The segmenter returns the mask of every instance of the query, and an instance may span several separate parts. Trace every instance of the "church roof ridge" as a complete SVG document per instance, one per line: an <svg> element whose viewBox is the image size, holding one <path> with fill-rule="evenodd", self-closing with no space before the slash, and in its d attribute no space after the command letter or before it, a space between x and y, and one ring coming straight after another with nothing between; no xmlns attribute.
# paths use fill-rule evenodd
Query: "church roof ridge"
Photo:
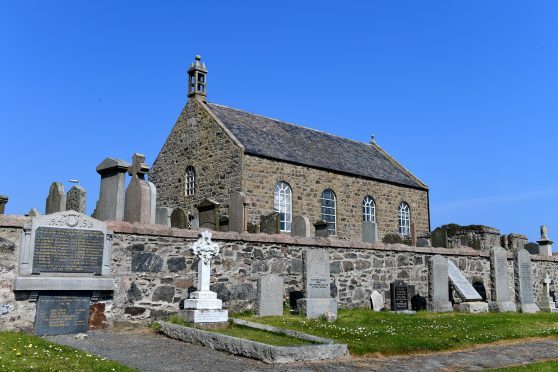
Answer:
<svg viewBox="0 0 558 372"><path fill-rule="evenodd" d="M223 108L234 110L242 113L260 117L266 119L275 121L281 123L295 126L301 128L313 131L330 136L333 136L343 140L351 141L361 145L365 145L369 147L373 147L370 143L356 140L339 135L303 125L287 121L256 113L247 111L224 105L213 102L207 102L208 104L222 107Z"/></svg>
<svg viewBox="0 0 558 372"><path fill-rule="evenodd" d="M428 191L428 187L383 150L377 146L291 123L218 104L207 102L207 107L244 147L246 153L267 158L353 175L375 180Z"/></svg>

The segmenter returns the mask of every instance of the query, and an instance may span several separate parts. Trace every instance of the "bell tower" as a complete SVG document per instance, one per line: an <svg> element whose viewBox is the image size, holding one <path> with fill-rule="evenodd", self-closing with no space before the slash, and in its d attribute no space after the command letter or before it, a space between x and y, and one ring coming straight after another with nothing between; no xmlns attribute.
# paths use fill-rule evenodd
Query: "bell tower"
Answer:
<svg viewBox="0 0 558 372"><path fill-rule="evenodd" d="M199 96L205 101L207 96L206 89L206 82L207 70L204 62L200 62L201 58L198 54L195 57L195 62L192 63L188 71L188 97L192 97Z"/></svg>

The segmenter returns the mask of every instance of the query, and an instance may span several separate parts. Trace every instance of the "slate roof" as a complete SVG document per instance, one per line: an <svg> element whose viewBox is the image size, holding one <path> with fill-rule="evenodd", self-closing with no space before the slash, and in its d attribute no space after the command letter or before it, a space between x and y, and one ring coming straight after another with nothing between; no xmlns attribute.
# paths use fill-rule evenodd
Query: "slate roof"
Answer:
<svg viewBox="0 0 558 372"><path fill-rule="evenodd" d="M312 129L266 117L211 103L207 103L208 107L244 146L246 153L308 166L357 175L363 177L423 189L428 188L407 172L382 150L376 146L344 138Z"/></svg>

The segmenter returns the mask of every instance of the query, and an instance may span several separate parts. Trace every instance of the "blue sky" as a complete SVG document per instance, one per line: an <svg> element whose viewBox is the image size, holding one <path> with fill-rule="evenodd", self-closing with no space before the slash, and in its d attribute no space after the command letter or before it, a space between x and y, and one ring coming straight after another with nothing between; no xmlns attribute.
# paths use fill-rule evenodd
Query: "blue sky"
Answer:
<svg viewBox="0 0 558 372"><path fill-rule="evenodd" d="M0 193L10 197L6 213L23 214L33 207L43 210L50 183L56 181L79 180L88 191L88 209L91 213L98 195L99 177L94 169L107 155L129 160L134 152L144 153L151 165L186 101L186 71L195 54L201 54L208 67L208 97L210 101L289 121L365 142L374 134L378 143L430 187L432 228L445 223L484 224L499 228L502 233L519 232L536 241L540 224L548 224L550 236L558 239L556 149L558 145L558 3L554 1L413 1L311 2L293 1L269 2L182 1L150 2L21 1L0 3L0 126L1 160Z"/></svg>

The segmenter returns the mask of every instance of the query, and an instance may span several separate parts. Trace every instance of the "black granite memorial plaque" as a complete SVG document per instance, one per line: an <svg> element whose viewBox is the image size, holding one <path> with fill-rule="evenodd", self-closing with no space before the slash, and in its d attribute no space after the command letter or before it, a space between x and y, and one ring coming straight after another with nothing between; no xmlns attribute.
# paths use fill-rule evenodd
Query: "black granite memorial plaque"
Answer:
<svg viewBox="0 0 558 372"><path fill-rule="evenodd" d="M391 307L392 311L401 311L409 309L409 290L408 285L401 281L397 281L390 283L391 303Z"/></svg>
<svg viewBox="0 0 558 372"><path fill-rule="evenodd" d="M36 229L33 260L33 273L50 272L83 273L92 273L101 274L104 244L104 235L102 231L94 230L73 229L46 227L40 227Z"/></svg>
<svg viewBox="0 0 558 372"><path fill-rule="evenodd" d="M89 309L91 300L91 291L41 291L38 298L35 321L35 334L40 336L47 335L82 333L87 332L88 328Z"/></svg>

